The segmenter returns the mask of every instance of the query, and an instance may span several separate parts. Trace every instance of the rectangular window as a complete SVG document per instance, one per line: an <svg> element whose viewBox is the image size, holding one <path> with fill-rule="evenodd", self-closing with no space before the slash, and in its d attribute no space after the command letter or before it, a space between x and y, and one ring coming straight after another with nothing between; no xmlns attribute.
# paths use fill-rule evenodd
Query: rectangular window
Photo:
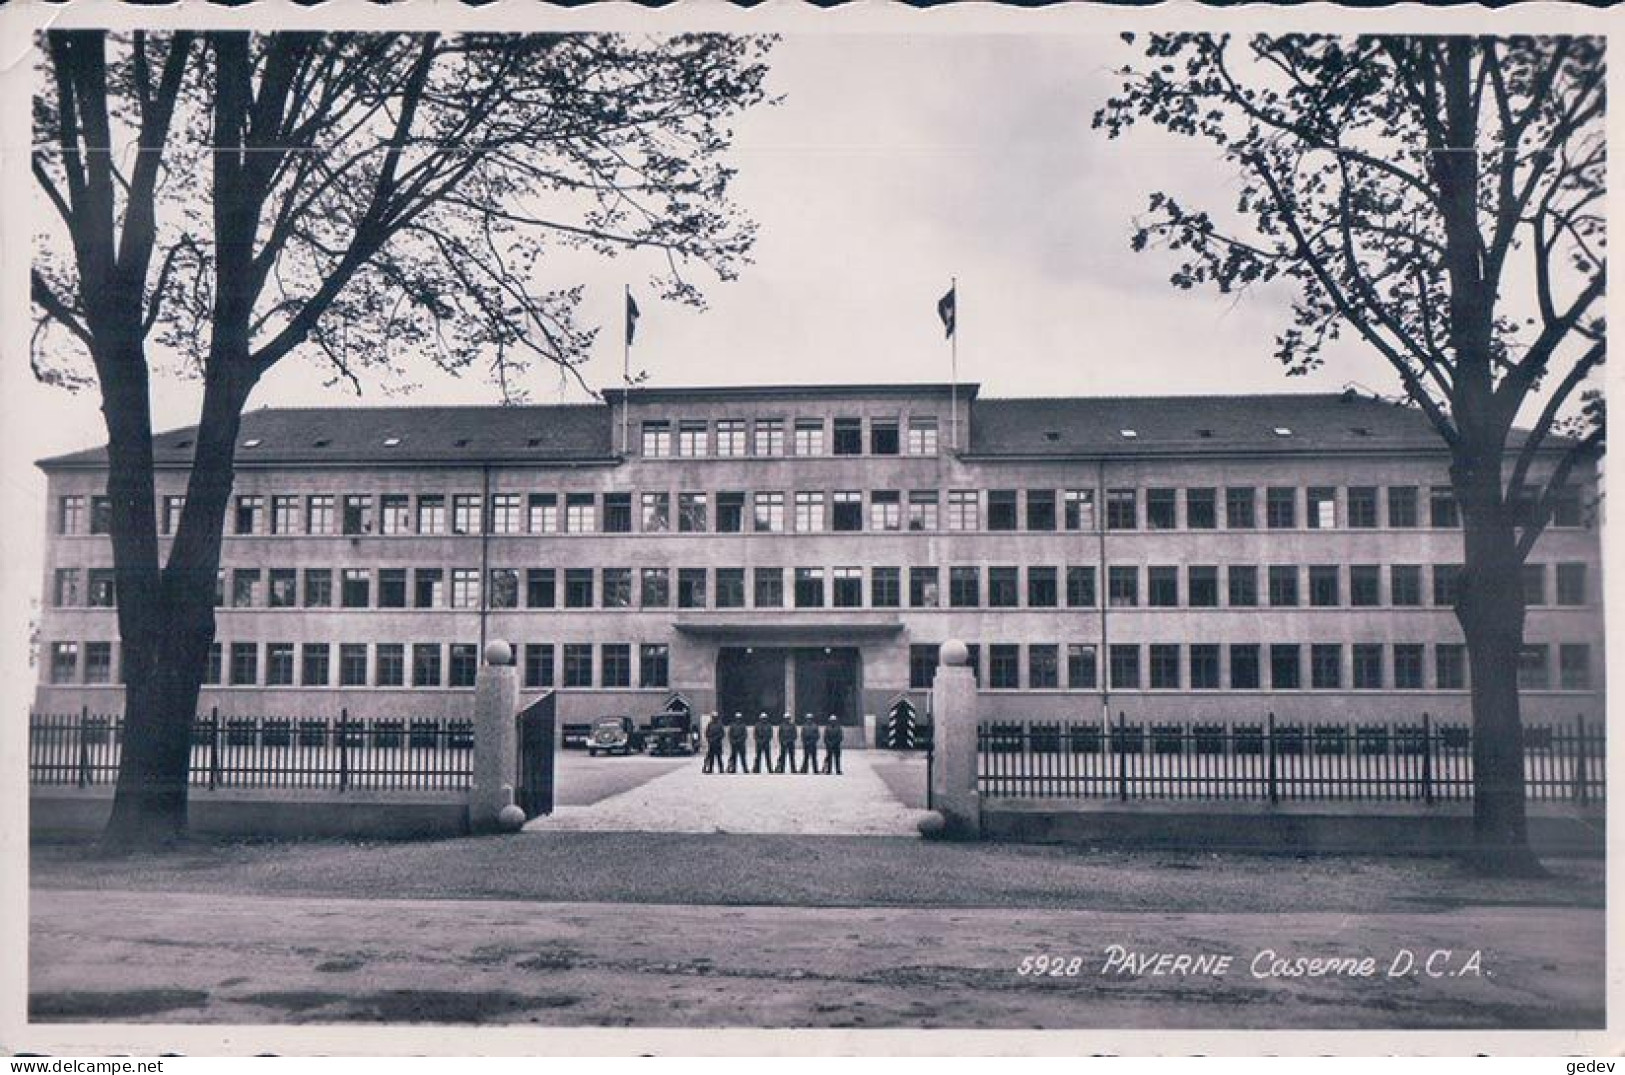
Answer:
<svg viewBox="0 0 1625 1075"><path fill-rule="evenodd" d="M1420 565L1391 565L1390 570L1390 603L1397 607L1416 607L1422 605L1422 574Z"/></svg>
<svg viewBox="0 0 1625 1075"><path fill-rule="evenodd" d="M1546 573L1544 564L1526 564L1521 567L1521 577L1524 601L1527 606L1541 606L1546 604Z"/></svg>
<svg viewBox="0 0 1625 1075"><path fill-rule="evenodd" d="M594 571L589 568L567 568L564 574L565 579L564 608L592 608L594 603Z"/></svg>
<svg viewBox="0 0 1625 1075"><path fill-rule="evenodd" d="M478 608L480 604L480 572L475 568L458 568L451 571L450 605L454 608Z"/></svg>
<svg viewBox="0 0 1625 1075"><path fill-rule="evenodd" d="M783 456L785 451L784 421L780 419L757 419L755 423L754 438L754 455L766 457Z"/></svg>
<svg viewBox="0 0 1625 1075"><path fill-rule="evenodd" d="M330 607L333 603L332 580L332 570L327 568L306 568L303 574L305 607Z"/></svg>
<svg viewBox="0 0 1625 1075"><path fill-rule="evenodd" d="M1376 643L1357 643L1352 646L1353 666L1352 687L1358 690L1380 690L1383 686L1383 645Z"/></svg>
<svg viewBox="0 0 1625 1075"><path fill-rule="evenodd" d="M1299 569L1294 566L1271 566L1268 572L1270 605L1276 607L1293 607L1299 604L1298 584L1299 580Z"/></svg>
<svg viewBox="0 0 1625 1075"><path fill-rule="evenodd" d="M407 571L403 568L380 568L378 572L378 597L377 608L407 608Z"/></svg>
<svg viewBox="0 0 1625 1075"><path fill-rule="evenodd" d="M1418 489L1414 487L1389 487L1388 492L1388 524L1390 528L1415 528L1418 524Z"/></svg>
<svg viewBox="0 0 1625 1075"><path fill-rule="evenodd" d="M746 455L746 422L741 419L721 419L716 422L716 455L720 457L740 457Z"/></svg>
<svg viewBox="0 0 1625 1075"><path fill-rule="evenodd" d="M1229 607L1257 607L1259 593L1258 584L1258 568L1253 565L1230 565L1227 570L1227 598Z"/></svg>
<svg viewBox="0 0 1625 1075"><path fill-rule="evenodd" d="M870 420L870 454L880 456L901 454L899 423L896 418L875 418Z"/></svg>
<svg viewBox="0 0 1625 1075"><path fill-rule="evenodd" d="M1186 525L1188 529L1212 530L1217 526L1216 490L1212 488L1192 488L1186 490Z"/></svg>
<svg viewBox="0 0 1625 1075"><path fill-rule="evenodd" d="M449 646L449 686L453 688L472 687L476 685L479 659L478 645L470 643L454 643Z"/></svg>
<svg viewBox="0 0 1625 1075"><path fill-rule="evenodd" d="M1111 607L1133 607L1139 605L1139 570L1137 566L1109 566L1108 571L1108 601Z"/></svg>
<svg viewBox="0 0 1625 1075"><path fill-rule="evenodd" d="M274 608L291 608L297 606L298 576L297 570L292 568L278 569L269 569L268 596L268 606Z"/></svg>
<svg viewBox="0 0 1625 1075"><path fill-rule="evenodd" d="M565 502L565 532L570 533L593 533L597 528L595 495L591 493L568 493Z"/></svg>
<svg viewBox="0 0 1625 1075"><path fill-rule="evenodd" d="M914 532L933 532L939 528L939 493L935 490L913 490L908 493L907 518L907 529Z"/></svg>
<svg viewBox="0 0 1625 1075"><path fill-rule="evenodd" d="M901 570L896 567L873 567L870 572L870 605L876 608L895 608L901 606Z"/></svg>
<svg viewBox="0 0 1625 1075"><path fill-rule="evenodd" d="M341 577L341 606L347 608L366 608L371 606L371 571L365 568L349 568L343 570Z"/></svg>
<svg viewBox="0 0 1625 1075"><path fill-rule="evenodd" d="M939 584L940 572L937 566L914 566L909 569L909 606L915 608L937 608L940 603Z"/></svg>
<svg viewBox="0 0 1625 1075"><path fill-rule="evenodd" d="M979 493L975 490L950 490L948 494L948 529L954 531L973 531L980 529Z"/></svg>
<svg viewBox="0 0 1625 1075"><path fill-rule="evenodd" d="M1138 690L1140 686L1140 659L1138 644L1114 644L1109 647L1109 663L1110 685L1113 690Z"/></svg>
<svg viewBox="0 0 1625 1075"><path fill-rule="evenodd" d="M1455 528L1460 526L1459 510L1452 486L1433 486L1430 490L1430 525L1435 528Z"/></svg>
<svg viewBox="0 0 1625 1075"><path fill-rule="evenodd" d="M1179 689L1181 685L1180 648L1177 644L1160 644L1152 643L1149 648L1149 687L1153 689Z"/></svg>
<svg viewBox="0 0 1625 1075"><path fill-rule="evenodd" d="M758 532L783 532L785 528L785 517L784 494L780 492L756 492L754 498L753 529Z"/></svg>
<svg viewBox="0 0 1625 1075"><path fill-rule="evenodd" d="M1028 489L1026 493L1026 529L1030 531L1054 531L1056 527L1056 491L1052 489Z"/></svg>
<svg viewBox="0 0 1625 1075"><path fill-rule="evenodd" d="M229 684L234 685L255 685L258 680L258 644L251 642L233 642L230 647Z"/></svg>
<svg viewBox="0 0 1625 1075"><path fill-rule="evenodd" d="M1066 489L1063 494L1063 523L1067 531L1093 531L1097 528L1094 489Z"/></svg>
<svg viewBox="0 0 1625 1075"><path fill-rule="evenodd" d="M1441 690L1458 690L1465 689L1466 683L1465 645L1440 643L1435 646L1435 688Z"/></svg>
<svg viewBox="0 0 1625 1075"><path fill-rule="evenodd" d="M990 689L1018 689L1020 685L1019 672L1019 658L1020 646L1013 644L996 644L989 645L989 678L988 685Z"/></svg>
<svg viewBox="0 0 1625 1075"><path fill-rule="evenodd" d="M845 532L860 531L863 527L863 497L860 491L837 491L832 494L832 529Z"/></svg>
<svg viewBox="0 0 1625 1075"><path fill-rule="evenodd" d="M1564 486L1555 491L1553 497L1553 510L1550 525L1554 527L1567 528L1577 528L1585 525L1579 490L1572 487Z"/></svg>
<svg viewBox="0 0 1625 1075"><path fill-rule="evenodd" d="M708 579L707 568L680 568L678 572L677 587L677 604L679 608L706 608L708 603L707 583Z"/></svg>
<svg viewBox="0 0 1625 1075"><path fill-rule="evenodd" d="M915 690L928 689L932 686L938 662L939 646L934 644L911 644L909 651L909 664L910 688Z"/></svg>
<svg viewBox="0 0 1625 1075"><path fill-rule="evenodd" d="M936 417L911 417L909 421L908 434L908 455L936 455L939 450L939 436L938 421Z"/></svg>
<svg viewBox="0 0 1625 1075"><path fill-rule="evenodd" d="M838 456L861 455L863 449L862 426L861 418L853 417L835 417L833 421L833 454Z"/></svg>
<svg viewBox="0 0 1625 1075"><path fill-rule="evenodd" d="M672 453L672 433L669 421L646 421L642 424L641 437L641 455L645 458L663 458L670 457Z"/></svg>
<svg viewBox="0 0 1625 1075"><path fill-rule="evenodd" d="M412 646L412 686L417 687L439 688L443 683L442 655L442 647L437 643L417 643Z"/></svg>
<svg viewBox="0 0 1625 1075"><path fill-rule="evenodd" d="M1017 490L989 490L988 495L988 529L994 531L1014 531L1018 528Z"/></svg>
<svg viewBox="0 0 1625 1075"><path fill-rule="evenodd" d="M342 533L346 535L358 535L369 534L373 532L372 509L372 496L352 494L344 497L342 515Z"/></svg>
<svg viewBox="0 0 1625 1075"><path fill-rule="evenodd" d="M833 606L838 607L854 608L863 606L863 573L860 567L838 567L831 570L831 583Z"/></svg>
<svg viewBox="0 0 1625 1075"><path fill-rule="evenodd" d="M1318 644L1311 644L1311 687L1315 689L1334 690L1342 688L1342 646L1338 644Z"/></svg>
<svg viewBox="0 0 1625 1075"><path fill-rule="evenodd" d="M741 568L716 568L715 573L715 608L742 608L746 607L745 592L745 570Z"/></svg>
<svg viewBox="0 0 1625 1075"><path fill-rule="evenodd" d="M1106 526L1108 530L1135 530L1138 525L1137 491L1133 489L1119 489L1108 489L1106 496Z"/></svg>
<svg viewBox="0 0 1625 1075"><path fill-rule="evenodd" d="M1217 607L1219 603L1219 595L1218 570L1216 566L1190 566L1187 570L1187 602L1192 607Z"/></svg>
<svg viewBox="0 0 1625 1075"><path fill-rule="evenodd" d="M1296 644L1271 644L1270 649L1271 673L1271 689L1298 689L1302 687L1300 646Z"/></svg>
<svg viewBox="0 0 1625 1075"><path fill-rule="evenodd" d="M493 609L511 609L519 607L519 570L514 568L492 568L489 573L489 607ZM404 572L402 572L401 588L403 607L405 585ZM380 593L381 605L384 584L381 576L380 581Z"/></svg>
<svg viewBox="0 0 1625 1075"><path fill-rule="evenodd" d="M641 644L639 652L639 687L644 688L665 688L669 686L669 646L665 644ZM743 437L742 430L739 436Z"/></svg>
<svg viewBox="0 0 1625 1075"><path fill-rule="evenodd" d="M1174 566L1149 566L1147 570L1147 604L1151 607L1176 607L1179 603L1178 568Z"/></svg>
<svg viewBox="0 0 1625 1075"><path fill-rule="evenodd" d="M257 607L261 604L260 586L262 577L260 569L239 569L232 570L232 598L231 605L236 608Z"/></svg>
<svg viewBox="0 0 1625 1075"><path fill-rule="evenodd" d="M973 566L968 567L949 567L950 587L949 602L951 608L972 608L979 607L981 603L980 580L980 569Z"/></svg>
<svg viewBox="0 0 1625 1075"><path fill-rule="evenodd" d="M1336 511L1336 489L1329 487L1310 487L1306 493L1308 526L1312 529L1332 529L1337 526Z"/></svg>
<svg viewBox="0 0 1625 1075"><path fill-rule="evenodd" d="M631 683L631 650L629 644L615 643L606 643L601 646L601 686L608 688L622 688L629 687Z"/></svg>
<svg viewBox="0 0 1625 1075"><path fill-rule="evenodd" d="M1230 689L1255 690L1260 687L1260 647L1255 644L1233 644L1229 647Z"/></svg>
<svg viewBox="0 0 1625 1075"><path fill-rule="evenodd" d="M1027 572L1027 606L1035 608L1048 608L1057 607L1059 598L1058 571L1053 567L1028 567Z"/></svg>
<svg viewBox="0 0 1625 1075"><path fill-rule="evenodd" d="M366 686L368 681L368 647L363 643L342 643L339 650L340 668L340 686Z"/></svg>
<svg viewBox="0 0 1625 1075"><path fill-rule="evenodd" d="M668 608L671 602L670 579L670 571L666 568L642 568L641 573L641 605L646 608Z"/></svg>
<svg viewBox="0 0 1625 1075"><path fill-rule="evenodd" d="M1520 652L1517 677L1519 690L1545 690L1550 688L1549 661L1549 647L1545 644L1525 644Z"/></svg>
<svg viewBox="0 0 1625 1075"><path fill-rule="evenodd" d="M824 573L822 568L796 568L794 572L794 587L795 607L800 608L816 608L824 606Z"/></svg>
<svg viewBox="0 0 1625 1075"><path fill-rule="evenodd" d="M544 688L553 686L555 677L554 664L554 646L550 643L526 643L523 649L524 681L526 688Z"/></svg>
<svg viewBox="0 0 1625 1075"><path fill-rule="evenodd" d="M162 535L173 535L178 530L184 510L185 499L184 495L167 495L163 497L160 523ZM281 533L296 533L298 513L297 498L286 498L293 500L291 527L277 532Z"/></svg>
<svg viewBox="0 0 1625 1075"><path fill-rule="evenodd" d="M1590 648L1586 643L1564 644L1559 646L1559 685L1561 690L1580 691L1590 690ZM89 667L87 663L87 678L89 673Z"/></svg>
<svg viewBox="0 0 1625 1075"><path fill-rule="evenodd" d="M1347 491L1347 519L1349 528L1366 529L1375 529L1378 525L1378 491L1376 487L1350 487Z"/></svg>
<svg viewBox="0 0 1625 1075"><path fill-rule="evenodd" d="M1334 607L1341 604L1339 570L1336 565L1312 565L1309 569L1309 593L1311 607Z"/></svg>
<svg viewBox="0 0 1625 1075"><path fill-rule="evenodd" d="M1234 487L1226 489L1226 528L1231 529L1256 529L1256 500L1255 489L1248 487Z"/></svg>
<svg viewBox="0 0 1625 1075"><path fill-rule="evenodd" d="M112 682L112 642L86 642L84 649L85 664L84 673L84 681L88 684L106 684Z"/></svg>
<svg viewBox="0 0 1625 1075"><path fill-rule="evenodd" d="M440 535L446 533L446 503L444 495L438 494L419 495L417 502L417 530L420 535Z"/></svg>
<svg viewBox="0 0 1625 1075"><path fill-rule="evenodd" d="M279 535L294 534L298 532L299 512L299 497L290 495L277 495L272 497L272 508L270 520L270 533ZM184 504L184 498L175 498L165 497L165 533L173 533L173 528L167 524L171 522L170 500L180 499Z"/></svg>
<svg viewBox="0 0 1625 1075"><path fill-rule="evenodd" d="M804 418L795 420L794 429L794 451L796 456L820 456L825 454L825 425L823 419L808 419Z"/></svg>
<svg viewBox="0 0 1625 1075"><path fill-rule="evenodd" d="M988 607L1017 607L1019 603L1019 589L1018 568L1011 566L997 566L988 568Z"/></svg>
<svg viewBox="0 0 1625 1075"><path fill-rule="evenodd" d="M1151 488L1146 491L1146 528L1150 530L1171 530L1177 527L1176 489L1170 488Z"/></svg>
<svg viewBox="0 0 1625 1075"><path fill-rule="evenodd" d="M1059 687L1059 647L1051 644L1033 644L1028 646L1028 689L1055 689Z"/></svg>
<svg viewBox="0 0 1625 1075"><path fill-rule="evenodd" d="M564 687L591 687L593 683L593 645L581 641L567 641L564 645Z"/></svg>
<svg viewBox="0 0 1625 1075"><path fill-rule="evenodd" d="M1068 607L1094 607L1097 601L1095 568L1091 566L1068 566L1066 573L1066 602Z"/></svg>
<svg viewBox="0 0 1625 1075"><path fill-rule="evenodd" d="M80 570L76 568L57 568L54 574L53 607L74 607L80 604Z"/></svg>
<svg viewBox="0 0 1625 1075"><path fill-rule="evenodd" d="M85 500L84 495L66 495L58 498L57 531L60 535L75 535L82 531L84 524Z"/></svg>
<svg viewBox="0 0 1625 1075"><path fill-rule="evenodd" d="M1266 490L1266 524L1269 529L1296 529L1297 488L1289 487L1271 487Z"/></svg>
<svg viewBox="0 0 1625 1075"><path fill-rule="evenodd" d="M111 533L111 516L112 510L110 498L104 495L97 495L90 497L89 533L93 535L106 535Z"/></svg>
<svg viewBox="0 0 1625 1075"><path fill-rule="evenodd" d="M498 534L512 534L521 532L523 518L520 495L515 493L494 494L491 499L491 532Z"/></svg>
<svg viewBox="0 0 1625 1075"><path fill-rule="evenodd" d="M87 572L87 603L88 607L111 608L116 606L116 576L113 568L89 568ZM245 599L251 601L254 595L250 592Z"/></svg>
<svg viewBox="0 0 1625 1075"><path fill-rule="evenodd" d="M776 608L783 607L785 598L783 575L783 569L776 567L757 567L753 573L753 598L754 608Z"/></svg>
<svg viewBox="0 0 1625 1075"><path fill-rule="evenodd" d="M481 496L468 494L457 494L452 497L452 534L477 534L481 532Z"/></svg>
<svg viewBox="0 0 1625 1075"><path fill-rule="evenodd" d="M741 492L718 492L716 500L716 533L738 533L744 531L745 505L745 494Z"/></svg>
<svg viewBox="0 0 1625 1075"><path fill-rule="evenodd" d="M1189 659L1189 687L1194 690L1214 690L1220 688L1220 648L1216 643L1191 644L1188 649Z"/></svg>
<svg viewBox="0 0 1625 1075"><path fill-rule="evenodd" d="M1583 606L1587 601L1586 564L1582 562L1570 562L1556 564L1556 603L1561 606Z"/></svg>
<svg viewBox="0 0 1625 1075"><path fill-rule="evenodd" d="M1439 564L1433 566L1433 604L1442 607L1454 607L1459 594L1463 565L1457 564Z"/></svg>
<svg viewBox="0 0 1625 1075"><path fill-rule="evenodd" d="M527 527L530 533L553 533L559 530L558 502L557 493L531 493L527 499Z"/></svg>
<svg viewBox="0 0 1625 1075"><path fill-rule="evenodd" d="M661 533L670 530L670 495L665 492L642 492L640 499L641 510L640 521L640 531L647 533ZM610 520L610 505L606 496L606 531ZM631 514L628 505L627 514Z"/></svg>
<svg viewBox="0 0 1625 1075"><path fill-rule="evenodd" d="M304 643L301 648L301 684L305 686L327 687L330 683L330 647L328 643Z"/></svg>
<svg viewBox="0 0 1625 1075"><path fill-rule="evenodd" d="M703 492L681 492L678 497L678 532L693 533L704 533L709 531L708 495Z"/></svg>
<svg viewBox="0 0 1625 1075"><path fill-rule="evenodd" d="M382 533L388 535L406 534L411 532L411 512L410 497L403 494L385 494L380 496L380 524Z"/></svg>
<svg viewBox="0 0 1625 1075"><path fill-rule="evenodd" d="M1094 690L1097 685L1097 670L1096 647L1092 645L1075 643L1067 645L1068 677L1068 688L1076 690Z"/></svg>
<svg viewBox="0 0 1625 1075"><path fill-rule="evenodd" d="M1397 690L1420 690L1423 686L1424 647L1422 644L1402 643L1393 645L1393 687Z"/></svg>
<svg viewBox="0 0 1625 1075"><path fill-rule="evenodd" d="M444 570L439 568L420 568L415 570L415 584L414 605L419 608L442 608L445 602L444 585Z"/></svg>
<svg viewBox="0 0 1625 1075"><path fill-rule="evenodd" d="M261 532L264 513L265 497L257 495L241 495L236 498L234 533L240 535L253 535Z"/></svg>
<svg viewBox="0 0 1625 1075"><path fill-rule="evenodd" d="M825 493L814 491L799 491L794 494L794 527L797 532L804 533L822 532L825 528Z"/></svg>

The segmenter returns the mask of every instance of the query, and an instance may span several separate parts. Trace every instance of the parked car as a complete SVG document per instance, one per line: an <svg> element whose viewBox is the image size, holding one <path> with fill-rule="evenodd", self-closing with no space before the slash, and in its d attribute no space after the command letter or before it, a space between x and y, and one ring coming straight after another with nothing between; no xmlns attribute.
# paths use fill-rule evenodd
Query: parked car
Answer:
<svg viewBox="0 0 1625 1075"><path fill-rule="evenodd" d="M654 755L693 755L699 751L700 733L692 714L684 710L659 712L650 718L650 753Z"/></svg>
<svg viewBox="0 0 1625 1075"><path fill-rule="evenodd" d="M588 756L595 756L599 753L622 753L628 755L643 752L646 738L631 716L602 716L595 721L588 742Z"/></svg>

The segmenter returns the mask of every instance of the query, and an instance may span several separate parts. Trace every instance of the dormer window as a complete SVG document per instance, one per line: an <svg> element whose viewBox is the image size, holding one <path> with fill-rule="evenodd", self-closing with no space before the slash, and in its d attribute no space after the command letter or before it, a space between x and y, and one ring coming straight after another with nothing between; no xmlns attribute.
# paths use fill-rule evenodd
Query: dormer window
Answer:
<svg viewBox="0 0 1625 1075"><path fill-rule="evenodd" d="M1280 437L1289 437L1293 435L1293 431L1290 427L1282 426L1275 426L1272 431L1275 436Z"/></svg>
<svg viewBox="0 0 1625 1075"><path fill-rule="evenodd" d="M1128 428L1120 429L1120 436L1124 439L1135 439L1140 435L1136 429Z"/></svg>
<svg viewBox="0 0 1625 1075"><path fill-rule="evenodd" d="M243 441L242 447L250 449L259 447L263 443L261 438L250 438Z"/></svg>
<svg viewBox="0 0 1625 1075"><path fill-rule="evenodd" d="M330 439L322 438L313 442L313 447L318 448L324 448L329 447L331 443Z"/></svg>
<svg viewBox="0 0 1625 1075"><path fill-rule="evenodd" d="M383 441L385 447L395 447L401 444L401 437L390 436Z"/></svg>

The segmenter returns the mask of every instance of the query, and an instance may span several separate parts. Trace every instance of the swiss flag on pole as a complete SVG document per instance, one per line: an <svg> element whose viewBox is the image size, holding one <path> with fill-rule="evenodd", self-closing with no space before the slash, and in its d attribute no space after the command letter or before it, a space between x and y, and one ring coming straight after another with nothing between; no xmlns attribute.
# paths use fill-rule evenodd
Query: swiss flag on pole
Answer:
<svg viewBox="0 0 1625 1075"><path fill-rule="evenodd" d="M950 338L954 336L956 319L956 285L941 297L937 305L937 312L945 328L945 336Z"/></svg>
<svg viewBox="0 0 1625 1075"><path fill-rule="evenodd" d="M640 313L638 306L628 290L626 294L625 325L625 338L628 345L632 343L635 337L636 326Z"/></svg>

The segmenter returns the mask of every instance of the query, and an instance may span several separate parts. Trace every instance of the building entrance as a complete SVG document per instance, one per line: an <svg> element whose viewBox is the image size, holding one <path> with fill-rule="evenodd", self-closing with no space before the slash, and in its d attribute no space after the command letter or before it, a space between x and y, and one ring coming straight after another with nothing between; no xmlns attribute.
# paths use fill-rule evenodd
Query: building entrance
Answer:
<svg viewBox="0 0 1625 1075"><path fill-rule="evenodd" d="M835 714L843 725L855 726L861 722L859 699L860 695L860 662L858 650L854 648L834 647L826 649L795 650L794 684L795 710L798 716L811 712L821 721Z"/></svg>
<svg viewBox="0 0 1625 1075"><path fill-rule="evenodd" d="M755 647L721 648L717 662L717 686L718 712L728 717L737 711L752 720L763 711L776 720L789 709L799 718L810 711L822 721L834 713L845 726L860 724L861 661L858 649L849 647L831 647L784 649ZM793 710L786 704L793 699Z"/></svg>
<svg viewBox="0 0 1625 1075"><path fill-rule="evenodd" d="M737 712L753 721L759 713L765 712L775 720L785 711L787 650L752 648L724 648L719 652L717 664L717 686L718 712L726 718Z"/></svg>

